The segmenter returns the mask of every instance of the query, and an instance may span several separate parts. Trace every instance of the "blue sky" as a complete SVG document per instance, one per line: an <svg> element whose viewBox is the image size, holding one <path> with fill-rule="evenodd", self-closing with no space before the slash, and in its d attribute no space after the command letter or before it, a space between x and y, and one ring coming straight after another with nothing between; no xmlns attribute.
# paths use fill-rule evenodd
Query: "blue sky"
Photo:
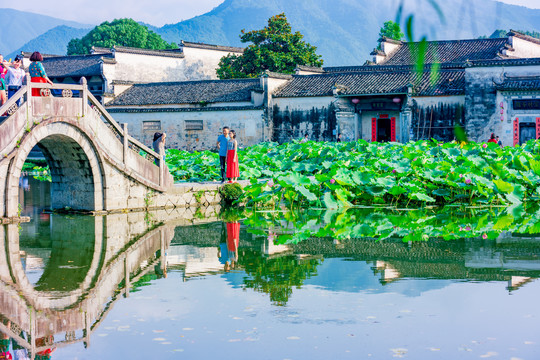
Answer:
<svg viewBox="0 0 540 360"><path fill-rule="evenodd" d="M0 0L0 8L10 8L47 15L67 20L72 20L84 23L95 24L105 21L109 21L115 18L128 17L157 26L179 22L207 12L220 4L224 0L154 0L150 1L132 0L117 0L113 1L107 0L49 0L45 1L39 0L26 0L22 1ZM507 3L525 6L532 8L540 8L540 0L498 0ZM87 9L81 12L80 9Z"/></svg>

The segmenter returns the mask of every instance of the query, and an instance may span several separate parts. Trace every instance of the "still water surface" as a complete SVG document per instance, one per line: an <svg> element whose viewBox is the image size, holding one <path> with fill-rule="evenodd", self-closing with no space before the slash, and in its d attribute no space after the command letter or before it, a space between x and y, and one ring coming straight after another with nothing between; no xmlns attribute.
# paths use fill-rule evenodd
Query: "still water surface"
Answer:
<svg viewBox="0 0 540 360"><path fill-rule="evenodd" d="M103 217L66 216L43 214L41 208L47 206L48 192L44 183L35 184L30 180L30 186L21 190L25 198L23 211L33 219L19 229L15 225L3 226L0 281L0 315L4 337L2 350L20 354L27 350L16 350L16 341L47 358L49 351L52 359L209 359L368 359L536 359L540 358L540 238L509 233L494 239L470 238L447 241L436 239L420 242L405 243L399 239L341 239L309 237L297 243L275 244L276 229L256 228L253 221L221 223L212 208L192 214L182 211L108 215Z"/></svg>

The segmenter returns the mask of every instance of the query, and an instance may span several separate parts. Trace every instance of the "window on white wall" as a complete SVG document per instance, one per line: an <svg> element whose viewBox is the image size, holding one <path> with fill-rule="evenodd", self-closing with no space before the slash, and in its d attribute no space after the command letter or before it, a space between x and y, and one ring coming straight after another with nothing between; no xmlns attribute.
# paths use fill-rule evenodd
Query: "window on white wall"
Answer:
<svg viewBox="0 0 540 360"><path fill-rule="evenodd" d="M185 130L203 130L204 128L203 124L203 120L185 120Z"/></svg>
<svg viewBox="0 0 540 360"><path fill-rule="evenodd" d="M148 121L143 121L142 124L142 128L143 132L150 131L160 131L161 129L161 121L157 120L152 120Z"/></svg>

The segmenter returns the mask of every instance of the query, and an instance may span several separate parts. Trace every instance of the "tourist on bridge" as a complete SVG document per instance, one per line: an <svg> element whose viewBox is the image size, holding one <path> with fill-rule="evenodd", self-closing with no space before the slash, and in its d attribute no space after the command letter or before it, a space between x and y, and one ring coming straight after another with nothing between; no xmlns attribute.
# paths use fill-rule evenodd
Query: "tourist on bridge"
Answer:
<svg viewBox="0 0 540 360"><path fill-rule="evenodd" d="M7 101L6 92L6 87L5 83L4 78L0 77L0 106L1 106Z"/></svg>
<svg viewBox="0 0 540 360"><path fill-rule="evenodd" d="M17 55L12 63L6 62L2 62L1 64L7 71L5 78L8 91L8 99L14 96L15 94L22 86L25 75L25 72L22 68L22 62L23 58L22 55ZM18 99L17 105L20 106L22 100Z"/></svg>
<svg viewBox="0 0 540 360"><path fill-rule="evenodd" d="M0 56L0 106L2 106L7 100L7 92L6 94L7 87L5 81L5 76L7 72L7 69L1 65L3 62L3 57L1 53Z"/></svg>
<svg viewBox="0 0 540 360"><path fill-rule="evenodd" d="M239 172L238 153L237 154L238 146L235 131L231 129L230 133L230 137L227 146L227 166L226 173L228 178L230 179L229 182L236 182L239 176Z"/></svg>
<svg viewBox="0 0 540 360"><path fill-rule="evenodd" d="M229 136L229 128L226 126L222 128L223 133L218 136L217 143L217 147L219 154L220 160L221 178L223 183L225 182L226 172L226 159L228 146Z"/></svg>
<svg viewBox="0 0 540 360"><path fill-rule="evenodd" d="M44 57L37 51L31 54L30 61L32 62L29 67L29 73L31 77L31 82L40 83L48 83L52 85L53 83L47 76L44 68L42 62ZM37 88L33 88L32 91L32 96L41 96L41 90L43 89Z"/></svg>

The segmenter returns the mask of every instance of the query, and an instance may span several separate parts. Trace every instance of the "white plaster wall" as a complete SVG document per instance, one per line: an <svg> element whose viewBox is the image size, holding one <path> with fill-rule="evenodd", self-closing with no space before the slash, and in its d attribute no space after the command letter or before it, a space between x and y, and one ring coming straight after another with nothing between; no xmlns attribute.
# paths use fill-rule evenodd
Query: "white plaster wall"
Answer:
<svg viewBox="0 0 540 360"><path fill-rule="evenodd" d="M254 106L259 107L257 106L262 106L264 102L264 98L265 94L262 92L258 92L252 91L251 94L251 102L253 105Z"/></svg>
<svg viewBox="0 0 540 360"><path fill-rule="evenodd" d="M116 64L103 64L104 72L106 78L108 82L107 92L112 92L113 90L110 84L113 80L119 80L139 82L164 82L217 79L216 69L220 59L229 53L223 51L219 51L184 47L185 58L136 54L119 51L115 52Z"/></svg>
<svg viewBox="0 0 540 360"><path fill-rule="evenodd" d="M383 52L388 56L386 57L391 57L402 45L395 44L390 42L382 42L381 45Z"/></svg>
<svg viewBox="0 0 540 360"><path fill-rule="evenodd" d="M103 69L104 75L107 81L107 86L104 92L114 92L111 82L115 80L131 81L136 82L158 82L181 81L202 79L197 77L197 73L189 73L186 71L184 59L180 58L126 53L117 51L115 55L117 64L103 64Z"/></svg>
<svg viewBox="0 0 540 360"><path fill-rule="evenodd" d="M113 86L113 92L115 96L117 96L121 94L133 86L134 85L123 85L117 84Z"/></svg>
<svg viewBox="0 0 540 360"><path fill-rule="evenodd" d="M510 101L506 101L503 93L499 91L497 93L497 103L499 104L497 113L494 117L490 123L489 129L497 135L499 136L504 146L513 146L513 128L512 117L510 116L511 110L511 106ZM485 137L482 141L487 141L490 134L489 131L485 133Z"/></svg>
<svg viewBox="0 0 540 360"><path fill-rule="evenodd" d="M276 89L289 81L289 79L283 79L268 77L261 77L261 86L264 90L264 82L266 79L267 83L267 89L265 89L269 94L273 94Z"/></svg>
<svg viewBox="0 0 540 360"><path fill-rule="evenodd" d="M507 54L513 56L523 58L529 58L540 57L540 44L538 44L518 38L513 36L514 37L510 37L510 41L512 48L513 46L514 51L508 51Z"/></svg>
<svg viewBox="0 0 540 360"><path fill-rule="evenodd" d="M525 76L538 76L540 72L540 65L532 65L528 66L517 66L495 67L476 67L466 68L466 78L471 75L476 76L481 76L485 77L489 80L494 80L501 81L501 76L505 74L510 77Z"/></svg>
<svg viewBox="0 0 540 360"><path fill-rule="evenodd" d="M185 66L187 72L200 74L204 79L217 79L216 69L218 68L218 65L221 58L232 53L227 51L222 51L210 49L204 49L184 46L183 51L185 55ZM233 54L240 55L237 52Z"/></svg>
<svg viewBox="0 0 540 360"><path fill-rule="evenodd" d="M166 147L187 150L208 150L215 149L217 137L221 132L224 125L236 130L239 146L243 147L253 145L262 141L263 131L262 110L233 111L169 112L141 113L112 113L113 118L120 123L127 123L129 133L147 145L152 147L152 136L156 130L143 132L143 121L161 121L161 132L167 133ZM185 131L185 120L203 120L203 131Z"/></svg>

